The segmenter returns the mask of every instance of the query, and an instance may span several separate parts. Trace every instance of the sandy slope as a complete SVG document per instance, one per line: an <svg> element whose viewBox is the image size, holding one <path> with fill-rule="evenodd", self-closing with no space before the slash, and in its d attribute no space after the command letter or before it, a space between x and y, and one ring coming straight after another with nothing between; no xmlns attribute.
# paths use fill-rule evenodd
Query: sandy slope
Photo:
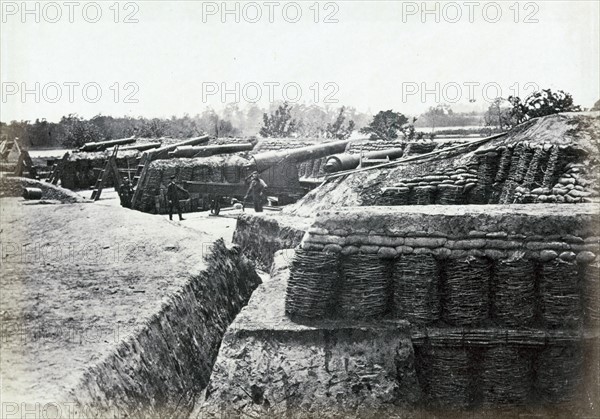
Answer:
<svg viewBox="0 0 600 419"><path fill-rule="evenodd" d="M118 207L91 203L56 205L24 205L20 198L2 198L0 202L0 236L2 256L0 283L1 357L2 401L38 400L42 402L56 400L57 396L75 384L86 367L115 347L116 343L142 323L143 319L157 311L167 296L180 286L188 277L203 268L202 255L216 235L198 230L222 232L227 230L215 220L196 221L194 229L167 219Z"/></svg>

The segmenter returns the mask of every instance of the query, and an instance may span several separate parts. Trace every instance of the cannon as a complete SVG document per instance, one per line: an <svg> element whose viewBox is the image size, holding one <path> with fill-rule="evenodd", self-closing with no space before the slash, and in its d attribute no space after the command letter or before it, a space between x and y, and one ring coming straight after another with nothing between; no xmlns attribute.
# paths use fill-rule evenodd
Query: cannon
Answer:
<svg viewBox="0 0 600 419"><path fill-rule="evenodd" d="M234 182L222 182L190 181L183 182L186 189L192 194L196 194L206 197L205 202L209 202L209 207L214 214L219 214L221 207L229 204L232 197L241 200L245 195L248 188L247 178L253 172L259 172L262 178L267 184L267 196L276 198L280 206L293 202L307 193L308 189L300 184L297 168L297 164L307 160L319 159L333 153L339 153L345 149L349 141L345 140L292 149L277 151L269 151L255 154L242 165L225 168L230 173L224 173L224 178L230 178Z"/></svg>
<svg viewBox="0 0 600 419"><path fill-rule="evenodd" d="M129 146L121 147L120 147L119 151L127 151L134 150L142 152L143 151L149 150L155 148L159 148L162 144L159 142L154 142L152 143L134 144Z"/></svg>
<svg viewBox="0 0 600 419"><path fill-rule="evenodd" d="M252 143L243 143L239 144L228 144L220 145L198 146L187 145L178 147L174 150L169 152L168 155L171 158L178 158L185 157L189 158L206 157L219 154L223 154L239 152L252 150L254 146Z"/></svg>
<svg viewBox="0 0 600 419"><path fill-rule="evenodd" d="M221 208L228 206L232 203L232 199L242 202L249 186L247 183L226 183L186 181L182 183L184 187L191 194L197 194L204 197L204 203L203 210L210 210L212 214L219 215ZM291 202L295 199L300 198L306 191L303 189L292 189L282 186L273 186L268 184L267 191L268 197L274 197L278 199L279 204L283 205Z"/></svg>
<svg viewBox="0 0 600 419"><path fill-rule="evenodd" d="M192 146L207 143L210 138L208 135L203 135L205 136L196 137L174 144L150 150L144 153L148 159L152 160L163 159L169 158L169 153L175 150L180 147L187 146Z"/></svg>
<svg viewBox="0 0 600 419"><path fill-rule="evenodd" d="M118 145L133 144L136 140L134 136L128 138L104 141L98 142L92 142L86 143L78 149L78 151L87 152L94 152L103 151L114 146Z"/></svg>
<svg viewBox="0 0 600 419"><path fill-rule="evenodd" d="M326 173L332 173L347 170L351 170L359 166L361 159L361 154L355 154L343 153L330 156L327 159L324 169ZM369 160L377 160L386 159L393 160L402 157L404 148L389 148L391 149L380 150L366 153L362 155L362 159Z"/></svg>
<svg viewBox="0 0 600 419"><path fill-rule="evenodd" d="M336 153L342 153L347 147L349 140L338 141L321 144L293 149L289 149L280 151L272 151L256 154L252 157L254 165L254 169L260 173L270 169L270 168L283 162L296 163L308 160L313 160L327 156Z"/></svg>

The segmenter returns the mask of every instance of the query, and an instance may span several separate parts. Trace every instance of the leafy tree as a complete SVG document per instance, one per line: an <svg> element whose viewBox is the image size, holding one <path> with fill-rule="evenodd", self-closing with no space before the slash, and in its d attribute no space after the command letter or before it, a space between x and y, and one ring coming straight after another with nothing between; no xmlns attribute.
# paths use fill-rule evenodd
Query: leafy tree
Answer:
<svg viewBox="0 0 600 419"><path fill-rule="evenodd" d="M310 105L296 104L291 107L291 115L297 121L296 133L302 137L322 137L326 136L326 128L328 123L333 119L329 108L323 108L315 104Z"/></svg>
<svg viewBox="0 0 600 419"><path fill-rule="evenodd" d="M367 113L359 112L356 108L352 107L345 107L344 113L349 119L353 121L355 125L355 129L359 129L369 124L372 119L373 115Z"/></svg>
<svg viewBox="0 0 600 419"><path fill-rule="evenodd" d="M144 121L140 134L142 137L146 137L155 138L162 137L166 135L168 131L168 125L166 121L158 118L152 118L154 119Z"/></svg>
<svg viewBox="0 0 600 419"><path fill-rule="evenodd" d="M600 100L598 100L591 109L591 111L600 111Z"/></svg>
<svg viewBox="0 0 600 419"><path fill-rule="evenodd" d="M95 142L104 140L103 134L97 126L90 122L74 114L69 114L68 117L63 117L60 122L63 126L65 130L65 136L61 143L64 147L77 148L88 142Z"/></svg>
<svg viewBox="0 0 600 419"><path fill-rule="evenodd" d="M223 137L234 136L239 134L239 130L236 129L230 121L222 118L212 109L208 109L203 112L201 119L206 132L217 137Z"/></svg>
<svg viewBox="0 0 600 419"><path fill-rule="evenodd" d="M360 132L366 134L370 134L370 139L376 139L393 140L397 139L399 133L403 133L407 139L410 134L410 130L407 125L409 121L407 117L401 113L390 110L385 111L381 111L375 115L371 123L367 126L361 129ZM414 134L414 125L413 127L413 136Z"/></svg>
<svg viewBox="0 0 600 419"><path fill-rule="evenodd" d="M236 128L242 129L245 123L245 114L239 107L238 103L231 103L227 104L222 112L222 116L221 119L228 121L231 126Z"/></svg>
<svg viewBox="0 0 600 419"><path fill-rule="evenodd" d="M445 119L449 119L447 116L453 115L453 112L450 106L446 104L439 104L434 107L430 107L426 113L421 116L422 120L426 121L432 128L432 132L434 131L436 126L444 126L448 124L443 122Z"/></svg>
<svg viewBox="0 0 600 419"><path fill-rule="evenodd" d="M328 123L326 129L326 137L331 138L344 139L349 138L355 128L355 124L353 120L349 120L347 126L343 126L346 118L344 113L345 111L345 107L342 107L336 119L333 123Z"/></svg>
<svg viewBox="0 0 600 419"><path fill-rule="evenodd" d="M290 137L297 132L298 122L291 116L291 106L285 101L274 113L269 116L266 112L263 115L263 126L260 131L260 135L264 137Z"/></svg>
<svg viewBox="0 0 600 419"><path fill-rule="evenodd" d="M233 137L239 135L239 130L236 129L230 121L222 119L218 119L218 121L216 125L217 129L216 136L221 137Z"/></svg>
<svg viewBox="0 0 600 419"><path fill-rule="evenodd" d="M257 105L253 104L246 112L244 126L238 128L242 129L244 135L255 135L259 132L262 125L262 119L263 113L261 109Z"/></svg>
<svg viewBox="0 0 600 419"><path fill-rule="evenodd" d="M510 128L513 124L511 122L511 111L510 102L505 99L498 97L491 103L486 112L484 116L485 125L488 126L497 127L500 129Z"/></svg>
<svg viewBox="0 0 600 419"><path fill-rule="evenodd" d="M26 134L24 137L20 137L21 139L20 144L27 146L38 145L51 144L53 140L52 136L56 134L53 125L44 119L36 119L35 124L28 124L26 127Z"/></svg>
<svg viewBox="0 0 600 419"><path fill-rule="evenodd" d="M186 113L183 118L175 119L172 118L173 124L173 129L177 131L177 138L189 138L202 135L204 131L199 125L197 120L191 117Z"/></svg>
<svg viewBox="0 0 600 419"><path fill-rule="evenodd" d="M563 112L581 111L580 105L574 105L572 95L561 90L554 92L550 89L544 89L540 92L535 92L529 96L523 101L518 97L510 96L508 99L512 106L511 113L511 119L516 125L532 118L540 117Z"/></svg>

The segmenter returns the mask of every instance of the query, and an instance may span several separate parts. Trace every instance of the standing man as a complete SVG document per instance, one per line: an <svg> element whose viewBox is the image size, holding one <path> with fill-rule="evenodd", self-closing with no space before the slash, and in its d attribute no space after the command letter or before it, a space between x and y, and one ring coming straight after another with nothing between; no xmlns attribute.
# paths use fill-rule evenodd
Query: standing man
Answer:
<svg viewBox="0 0 600 419"><path fill-rule="evenodd" d="M187 197L189 197L189 192L175 183L175 176L171 176L170 181L167 187L167 195L169 214L169 219L172 220L173 208L175 207L179 216L179 220L182 221L184 220L182 216L181 210L179 202L179 192L183 193Z"/></svg>
<svg viewBox="0 0 600 419"><path fill-rule="evenodd" d="M126 208L131 208L131 200L133 193L133 187L131 182L129 178L125 177L121 186L119 190L119 194L121 201L121 205Z"/></svg>
<svg viewBox="0 0 600 419"><path fill-rule="evenodd" d="M254 171L249 178L251 178L249 187L244 199L245 202L252 192L253 201L255 212L263 212L263 204L264 200L265 192L267 185L259 176L258 172Z"/></svg>

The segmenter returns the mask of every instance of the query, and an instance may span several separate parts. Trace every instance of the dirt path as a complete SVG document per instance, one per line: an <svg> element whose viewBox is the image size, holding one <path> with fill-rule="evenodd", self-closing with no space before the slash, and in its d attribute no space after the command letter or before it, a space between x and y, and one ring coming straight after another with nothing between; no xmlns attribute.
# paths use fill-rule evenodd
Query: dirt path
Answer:
<svg viewBox="0 0 600 419"><path fill-rule="evenodd" d="M184 221L180 222L175 214L173 223L182 227L191 229L214 236L216 238L223 238L227 244L231 243L232 238L236 223L236 216L243 212L239 210L233 211L224 211L221 216L217 217L211 216L209 211L189 213L183 214ZM108 188L102 191L100 200L94 203L96 205L115 207L120 207L119 197L114 188ZM78 194L85 198L90 198L92 192L88 191L79 191ZM168 215L155 215L145 214L151 217L168 220ZM253 211L247 209L246 212Z"/></svg>

